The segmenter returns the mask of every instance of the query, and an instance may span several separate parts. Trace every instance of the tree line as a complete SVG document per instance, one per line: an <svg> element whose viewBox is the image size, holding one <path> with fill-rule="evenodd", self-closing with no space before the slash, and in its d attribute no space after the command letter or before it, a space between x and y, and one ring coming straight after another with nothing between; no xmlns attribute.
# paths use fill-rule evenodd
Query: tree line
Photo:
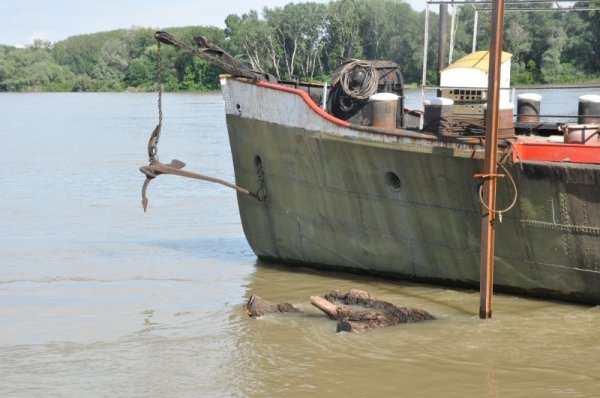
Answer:
<svg viewBox="0 0 600 398"><path fill-rule="evenodd" d="M200 26L165 29L182 41L192 44L194 36L203 35L256 70L270 73L281 79L298 78L311 81L326 81L337 66L348 59L389 59L399 64L406 82L417 83L421 80L424 42L425 11L417 12L401 0L333 0L327 4L311 2L296 3L226 17L225 28ZM37 39L26 49L0 45L0 91L149 91L155 88L157 65L157 45L153 36L154 30L147 28L133 28L74 36L55 43ZM571 83L600 78L600 11L576 13L540 12L511 12L505 14L504 50L513 53L512 70L512 84L557 83ZM160 61L165 91L204 91L218 89L220 71L210 63L177 49L162 45ZM464 6L456 9L454 59L470 53L474 26L474 7ZM438 27L436 14L430 11L428 80L435 83L437 74ZM478 49L486 49L489 42L489 14L480 12L477 33Z"/></svg>

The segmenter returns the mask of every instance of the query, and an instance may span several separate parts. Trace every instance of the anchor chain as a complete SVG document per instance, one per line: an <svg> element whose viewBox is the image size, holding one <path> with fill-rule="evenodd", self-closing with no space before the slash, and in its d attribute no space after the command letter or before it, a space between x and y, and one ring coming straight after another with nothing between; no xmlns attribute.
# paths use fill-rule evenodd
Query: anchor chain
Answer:
<svg viewBox="0 0 600 398"><path fill-rule="evenodd" d="M156 31L155 36L156 40L165 44L171 45L210 62L226 72L233 75L245 77L254 80L262 80L276 83L277 79L273 76L267 73L252 70L218 46L212 43L204 36L200 36L193 38L200 48L194 48L187 44L178 40L167 32L161 31Z"/></svg>
<svg viewBox="0 0 600 398"><path fill-rule="evenodd" d="M148 144L148 152L149 164L139 169L146 177L142 187L142 206L145 213L147 210L148 201L146 193L150 182L159 175L164 174L176 175L189 178L202 180L223 185L261 201L264 194L251 192L236 185L220 179L193 172L182 170L185 166L185 163L176 159L172 160L169 164L164 164L159 160L158 153L158 145L161 135L163 115L162 105L163 81L161 54L161 40L157 37L157 72L156 77L157 83L158 99L157 103L159 120L157 125L152 132Z"/></svg>

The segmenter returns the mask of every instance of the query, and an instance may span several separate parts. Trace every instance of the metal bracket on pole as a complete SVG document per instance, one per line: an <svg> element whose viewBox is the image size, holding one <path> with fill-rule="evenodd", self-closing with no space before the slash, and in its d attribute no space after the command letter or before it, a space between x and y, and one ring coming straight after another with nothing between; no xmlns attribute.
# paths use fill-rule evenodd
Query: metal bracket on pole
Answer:
<svg viewBox="0 0 600 398"><path fill-rule="evenodd" d="M473 176L475 178L479 178L484 180L488 180L505 177L505 174L479 173L478 173Z"/></svg>

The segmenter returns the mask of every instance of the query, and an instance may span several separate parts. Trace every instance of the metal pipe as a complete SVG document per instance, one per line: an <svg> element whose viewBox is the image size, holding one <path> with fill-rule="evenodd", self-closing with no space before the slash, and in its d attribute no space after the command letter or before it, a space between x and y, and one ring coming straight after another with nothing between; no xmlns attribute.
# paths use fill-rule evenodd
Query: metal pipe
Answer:
<svg viewBox="0 0 600 398"><path fill-rule="evenodd" d="M448 51L448 65L452 64L454 52L454 45L456 41L456 19L458 15L458 7L460 6L452 6L452 17L450 20L450 48Z"/></svg>
<svg viewBox="0 0 600 398"><path fill-rule="evenodd" d="M449 52L448 61L448 65L452 64L453 60L453 54L455 42L455 26L456 22L457 6L452 6L452 14L451 18L450 37Z"/></svg>
<svg viewBox="0 0 600 398"><path fill-rule="evenodd" d="M596 11L600 10L600 7L572 7L567 9L565 8L518 8L508 9L504 12L564 12L587 11ZM490 9L483 8L479 11L486 12L490 12Z"/></svg>
<svg viewBox="0 0 600 398"><path fill-rule="evenodd" d="M440 5L445 4L495 4L497 0L428 0L426 4L436 4ZM508 5L513 4L541 3L549 3L547 4L564 2L567 3L573 3L573 0L507 0L503 2ZM598 0L579 0L578 3L592 3Z"/></svg>
<svg viewBox="0 0 600 398"><path fill-rule="evenodd" d="M510 92L511 98L511 102L512 104L516 104L517 95L516 94L516 89L513 87Z"/></svg>
<svg viewBox="0 0 600 398"><path fill-rule="evenodd" d="M438 41L439 45L438 60L438 83L440 85L441 71L446 65L447 41L447 26L448 4L441 4L439 8L439 36Z"/></svg>
<svg viewBox="0 0 600 398"><path fill-rule="evenodd" d="M484 205L482 212L481 272L480 277L480 308L479 315L481 319L492 318L492 307L495 237L496 209L497 157L497 140L499 116L500 84L500 76L504 13L504 0L496 0L493 4L490 35L490 48L488 86L488 96L486 122L486 131L483 179Z"/></svg>
<svg viewBox="0 0 600 398"><path fill-rule="evenodd" d="M427 71L428 53L429 31L429 5L427 3L425 13L424 30L424 46L422 75L421 94L421 105L424 101L425 91L425 87L427 84ZM420 124L419 129L423 128L424 119L422 114L420 117Z"/></svg>
<svg viewBox="0 0 600 398"><path fill-rule="evenodd" d="M472 48L472 52L474 52L476 51L477 39L478 19L478 13L477 9L473 6L475 9L474 18L473 35Z"/></svg>

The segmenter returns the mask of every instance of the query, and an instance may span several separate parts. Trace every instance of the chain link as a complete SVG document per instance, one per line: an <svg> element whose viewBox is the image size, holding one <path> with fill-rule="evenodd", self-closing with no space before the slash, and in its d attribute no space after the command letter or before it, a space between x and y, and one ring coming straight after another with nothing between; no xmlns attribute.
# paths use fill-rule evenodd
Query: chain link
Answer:
<svg viewBox="0 0 600 398"><path fill-rule="evenodd" d="M160 137L162 126L163 113L162 108L163 77L162 71L161 48L161 43L157 39L157 65L156 80L158 95L158 113L159 117L158 124L152 133L149 141L148 148L149 162L152 163L157 162L159 159L157 153L158 148L158 144Z"/></svg>
<svg viewBox="0 0 600 398"><path fill-rule="evenodd" d="M162 103L163 85L164 81L161 54L161 44L164 43L182 49L191 54L202 58L230 73L254 79L263 80L269 80L270 76L256 72L251 70L220 48L210 43L205 38L201 38L202 49L196 49L176 39L166 32L156 32L155 37L157 41L156 76L156 80L158 96L158 111L159 117L158 124L151 135L148 146L148 151L149 161L151 164L159 161L158 154L158 145L161 134L163 116Z"/></svg>
<svg viewBox="0 0 600 398"><path fill-rule="evenodd" d="M161 42L157 40L157 75L158 103L159 121L159 125L162 125L163 114L162 107L163 75L162 72L161 49Z"/></svg>
<svg viewBox="0 0 600 398"><path fill-rule="evenodd" d="M199 43L202 47L198 49L194 48L187 44L178 40L167 32L161 31L155 32L155 37L159 42L176 47L185 51L190 54L201 58L209 62L230 74L245 77L253 80L276 81L274 77L268 74L255 71L252 70L219 47L207 41L205 38L201 37L201 42Z"/></svg>

